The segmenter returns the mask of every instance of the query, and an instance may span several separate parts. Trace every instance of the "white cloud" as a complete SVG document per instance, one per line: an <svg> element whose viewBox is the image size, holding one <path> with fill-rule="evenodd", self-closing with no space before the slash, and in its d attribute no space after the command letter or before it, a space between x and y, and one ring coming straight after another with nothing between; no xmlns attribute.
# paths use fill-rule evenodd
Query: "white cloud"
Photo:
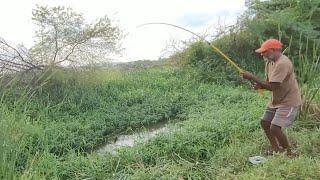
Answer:
<svg viewBox="0 0 320 180"><path fill-rule="evenodd" d="M129 33L123 44L126 49L124 56L120 58L122 61L142 59L155 59L159 58L166 42L171 38L176 38L181 40L185 40L191 37L191 35L176 29L159 25L146 26L141 28L136 28L138 25L150 22L163 22L170 23L185 27L198 33L216 26L218 22L219 16L226 21L227 24L234 22L236 15L244 10L244 0L225 0L223 1L215 0L137 0L133 1L129 0L26 0L22 1L16 0L5 0L0 7L0 21L1 23L0 36L17 43L23 43L30 47L33 43L32 37L35 28L32 24L31 18L32 14L32 9L36 7L36 4L42 5L55 6L59 5L72 7L75 11L83 13L85 18L91 21L104 15L108 15L112 19L117 20L122 29Z"/></svg>

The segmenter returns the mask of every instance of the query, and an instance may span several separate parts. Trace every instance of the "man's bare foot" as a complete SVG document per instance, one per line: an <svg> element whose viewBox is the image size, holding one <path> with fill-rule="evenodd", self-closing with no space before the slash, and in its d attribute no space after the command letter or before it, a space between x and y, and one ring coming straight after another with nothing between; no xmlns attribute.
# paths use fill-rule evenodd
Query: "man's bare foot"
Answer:
<svg viewBox="0 0 320 180"><path fill-rule="evenodd" d="M266 157L267 156L271 156L275 154L276 153L281 152L281 150L279 150L267 149L265 152Z"/></svg>
<svg viewBox="0 0 320 180"><path fill-rule="evenodd" d="M287 153L286 153L288 157L293 158L298 156L298 153L294 151L288 150L287 149Z"/></svg>

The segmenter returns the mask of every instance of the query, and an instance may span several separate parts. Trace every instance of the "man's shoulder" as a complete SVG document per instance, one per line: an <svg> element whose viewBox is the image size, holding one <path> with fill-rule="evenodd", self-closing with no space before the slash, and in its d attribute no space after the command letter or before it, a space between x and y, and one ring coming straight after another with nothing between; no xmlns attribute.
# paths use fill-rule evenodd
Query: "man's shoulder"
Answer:
<svg viewBox="0 0 320 180"><path fill-rule="evenodd" d="M285 55L281 55L280 57L280 61L281 60L284 62L291 62L291 60L289 59L290 58Z"/></svg>
<svg viewBox="0 0 320 180"><path fill-rule="evenodd" d="M292 65L292 63L290 59L285 55L282 55L279 60L278 63L278 64L287 65Z"/></svg>

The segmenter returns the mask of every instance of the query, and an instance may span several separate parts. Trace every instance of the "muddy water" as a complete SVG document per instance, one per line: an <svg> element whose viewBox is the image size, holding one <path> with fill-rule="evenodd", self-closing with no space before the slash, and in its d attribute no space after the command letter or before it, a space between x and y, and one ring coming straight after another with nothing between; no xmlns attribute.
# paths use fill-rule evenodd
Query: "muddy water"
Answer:
<svg viewBox="0 0 320 180"><path fill-rule="evenodd" d="M119 135L114 142L106 144L99 149L98 148L97 153L102 154L109 152L114 155L117 154L117 149L118 149L125 146L131 147L135 145L136 143L140 142L144 142L157 135L160 133L165 133L169 132L169 129L167 125L167 122L161 122L156 124L146 127L141 130L131 133L133 134L123 135Z"/></svg>

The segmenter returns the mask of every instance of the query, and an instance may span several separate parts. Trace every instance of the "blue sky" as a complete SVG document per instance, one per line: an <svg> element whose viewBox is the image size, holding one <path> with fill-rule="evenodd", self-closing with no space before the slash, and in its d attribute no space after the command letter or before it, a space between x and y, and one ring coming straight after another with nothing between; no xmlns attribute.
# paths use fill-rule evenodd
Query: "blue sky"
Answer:
<svg viewBox="0 0 320 180"><path fill-rule="evenodd" d="M198 27L202 27L208 25L208 21L209 23L212 19L216 19L216 17L226 17L231 16L232 19L234 15L229 13L229 11L223 10L216 12L209 12L211 13L205 12L189 12L184 14L180 17L177 20L178 23L182 25L188 25L188 26L197 28Z"/></svg>
<svg viewBox="0 0 320 180"><path fill-rule="evenodd" d="M76 11L83 13L84 17L89 21L96 19L105 15L112 19L127 33L127 37L123 41L123 46L125 49L122 56L115 56L114 58L120 61L128 61L142 59L157 59L165 55L167 43L174 39L177 41L187 40L192 37L191 35L173 28L161 26L151 26L140 28L136 28L138 25L151 22L162 22L175 24L189 29L200 34L204 32L209 33L213 35L220 25L229 25L234 23L237 16L245 10L245 0L150 0L56 0L2 0L0 8L0 19L1 25L0 32L0 36L14 43L22 43L29 47L33 45L33 34L35 27L31 22L32 10L37 4L51 6L65 6L70 7Z"/></svg>

